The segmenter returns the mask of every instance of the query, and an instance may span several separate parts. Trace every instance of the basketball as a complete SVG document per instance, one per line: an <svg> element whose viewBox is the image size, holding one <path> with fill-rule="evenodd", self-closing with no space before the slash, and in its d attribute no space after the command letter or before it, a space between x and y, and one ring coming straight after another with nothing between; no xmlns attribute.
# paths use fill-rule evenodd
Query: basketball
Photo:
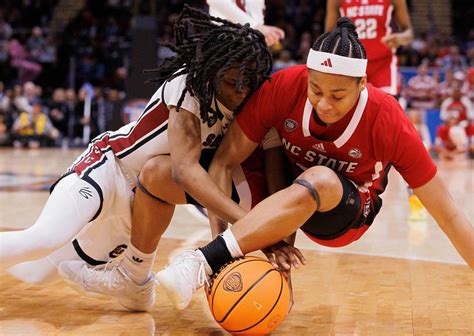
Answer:
<svg viewBox="0 0 474 336"><path fill-rule="evenodd" d="M249 256L235 260L223 268L213 277L212 282L207 294L210 310L214 318L221 327L232 334L245 334L260 335L267 334L279 326L287 314L290 300L290 291L286 280L268 261L258 257Z"/></svg>

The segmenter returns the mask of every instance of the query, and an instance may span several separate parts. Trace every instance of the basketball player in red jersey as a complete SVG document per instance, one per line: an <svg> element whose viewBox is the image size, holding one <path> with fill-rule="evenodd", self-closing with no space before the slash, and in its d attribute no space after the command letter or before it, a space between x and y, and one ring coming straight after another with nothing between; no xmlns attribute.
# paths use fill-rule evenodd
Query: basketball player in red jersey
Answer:
<svg viewBox="0 0 474 336"><path fill-rule="evenodd" d="M395 55L396 49L400 46L409 44L413 39L413 35L406 0L328 0L325 27L327 32L335 27L338 16L349 17L355 24L359 39L365 47L368 61L367 72L367 79L370 84L387 92L395 97L399 96L400 82L397 56ZM426 215L420 202L410 189L408 189L411 220L425 220ZM395 33L392 32L393 17L400 31Z"/></svg>
<svg viewBox="0 0 474 336"><path fill-rule="evenodd" d="M198 250L183 252L166 268L156 274L161 287L178 309L183 309L188 305L195 290L200 287L223 265L233 259L274 244L300 229L317 243L331 247L340 247L358 240L371 226L382 205L380 195L386 187L389 170L394 167L409 184L469 266L474 270L474 229L452 197L416 131L395 99L385 92L367 83L366 75L367 61L364 47L357 38L354 24L347 18L338 19L337 29L319 36L310 51L306 66L291 67L274 74L271 82L264 83L251 98L230 128L217 152L209 171L210 175L224 191L230 190L230 171L253 151L269 129L276 128L281 139L295 180L292 185L265 199L216 239ZM216 208L225 209L236 205L222 192L213 195ZM298 267L301 261L294 255L278 261L286 269Z"/></svg>
<svg viewBox="0 0 474 336"><path fill-rule="evenodd" d="M413 39L413 33L407 6L406 0L328 0L327 3L325 26L326 32L335 29L337 19L341 16L349 17L355 24L359 39L365 47L368 61L367 72L367 79L369 83L376 87L381 89L394 96L399 95L398 78L398 61L395 53L396 49L400 46L409 44ZM391 32L392 16L401 32Z"/></svg>

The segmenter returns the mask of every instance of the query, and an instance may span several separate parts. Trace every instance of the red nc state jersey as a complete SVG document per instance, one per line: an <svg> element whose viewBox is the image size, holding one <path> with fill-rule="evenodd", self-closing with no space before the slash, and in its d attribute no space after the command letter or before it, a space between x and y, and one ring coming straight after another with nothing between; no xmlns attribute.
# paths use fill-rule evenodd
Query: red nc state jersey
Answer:
<svg viewBox="0 0 474 336"><path fill-rule="evenodd" d="M423 185L435 175L436 168L416 131L395 99L381 90L368 85L361 93L358 101L352 111L339 121L333 124L322 126L317 124L312 106L307 97L307 89L308 73L305 65L287 68L274 74L271 81L264 84L252 97L238 116L237 121L240 127L250 140L259 143L271 127L276 128L284 146L285 152L291 163L294 176L298 176L303 170L313 166L324 165L352 180L363 191L370 191L374 198L385 190L387 173L392 165L398 170L411 187L415 188Z"/></svg>
<svg viewBox="0 0 474 336"><path fill-rule="evenodd" d="M390 23L392 17L393 7L390 0L341 0L340 11L341 16L349 17L355 24L359 39L363 44L367 52L367 57L369 61L392 56L392 50L381 42L381 38L391 33Z"/></svg>

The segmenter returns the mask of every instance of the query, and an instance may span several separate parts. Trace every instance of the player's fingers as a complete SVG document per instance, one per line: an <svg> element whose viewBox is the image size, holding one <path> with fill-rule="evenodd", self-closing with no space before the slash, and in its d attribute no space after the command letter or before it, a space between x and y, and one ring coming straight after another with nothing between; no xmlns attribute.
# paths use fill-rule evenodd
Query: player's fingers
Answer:
<svg viewBox="0 0 474 336"><path fill-rule="evenodd" d="M281 254L281 253L277 255L277 260L279 264L280 265L284 268L283 269L287 270L291 269L291 267L287 260L287 256L285 254Z"/></svg>
<svg viewBox="0 0 474 336"><path fill-rule="evenodd" d="M279 267L279 266L274 254L272 253L265 253L269 262L270 262L275 269L278 269Z"/></svg>
<svg viewBox="0 0 474 336"><path fill-rule="evenodd" d="M266 42L268 46L270 46L274 44L278 41L278 36L275 34L271 32L266 35Z"/></svg>
<svg viewBox="0 0 474 336"><path fill-rule="evenodd" d="M268 46L269 46L273 45L273 41L271 37L268 35L265 36L265 41Z"/></svg>
<svg viewBox="0 0 474 336"><path fill-rule="evenodd" d="M285 37L285 33L281 28L275 27L271 27L272 32L273 32L278 39L283 39Z"/></svg>
<svg viewBox="0 0 474 336"><path fill-rule="evenodd" d="M295 255L295 250L297 249L289 245L281 248L280 247L279 254L280 252L282 256L288 263L297 268L299 268L299 261L297 257Z"/></svg>
<svg viewBox="0 0 474 336"><path fill-rule="evenodd" d="M300 250L292 246L287 246L281 249L286 255L288 260L289 260L293 267L297 268L301 265L305 263L305 261L304 257L300 251Z"/></svg>
<svg viewBox="0 0 474 336"><path fill-rule="evenodd" d="M293 254L294 253L301 263L302 265L306 265L306 260L304 256L301 251L297 248L294 248Z"/></svg>
<svg viewBox="0 0 474 336"><path fill-rule="evenodd" d="M278 30L278 35L280 39L281 39L285 38L285 34L284 30L283 30L279 28L277 28Z"/></svg>
<svg viewBox="0 0 474 336"><path fill-rule="evenodd" d="M275 42L279 40L281 36L280 30L279 28L271 27L271 28L268 33L270 33L269 34Z"/></svg>

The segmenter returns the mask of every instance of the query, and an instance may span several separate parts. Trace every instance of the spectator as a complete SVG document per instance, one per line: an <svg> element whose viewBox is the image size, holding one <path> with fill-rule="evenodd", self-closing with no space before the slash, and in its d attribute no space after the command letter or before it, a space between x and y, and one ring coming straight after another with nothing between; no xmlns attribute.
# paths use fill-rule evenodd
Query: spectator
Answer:
<svg viewBox="0 0 474 336"><path fill-rule="evenodd" d="M109 111L108 113L109 119L108 129L112 130L116 130L121 127L124 123L122 116L123 104L123 100L120 95L119 91L113 89L108 92Z"/></svg>
<svg viewBox="0 0 474 336"><path fill-rule="evenodd" d="M24 83L28 81L34 81L38 77L42 70L42 68L40 64L31 60L28 53L21 43L17 39L13 39L9 41L8 50L10 58L10 65L14 68L18 69L19 74L18 77L20 83Z"/></svg>
<svg viewBox="0 0 474 336"><path fill-rule="evenodd" d="M13 119L15 108L13 104L14 96L14 91L11 89L7 89L4 93L0 99L0 114L3 115L3 122L7 125L7 129L10 129L13 123Z"/></svg>
<svg viewBox="0 0 474 336"><path fill-rule="evenodd" d="M454 83L454 73L452 69L449 68L445 70L444 75L444 81L440 82L438 86L438 95L440 99L440 101L443 101L452 95Z"/></svg>
<svg viewBox="0 0 474 336"><path fill-rule="evenodd" d="M471 101L474 105L474 64L468 71L462 88L463 94L467 96Z"/></svg>
<svg viewBox="0 0 474 336"><path fill-rule="evenodd" d="M5 21L3 16L0 13L0 64L3 64L7 62L8 58L8 42L11 37L13 33L13 30L9 23Z"/></svg>
<svg viewBox="0 0 474 336"><path fill-rule="evenodd" d="M39 62L45 64L53 64L57 62L57 48L55 39L54 35L49 34L46 38L45 43L45 48L39 59Z"/></svg>
<svg viewBox="0 0 474 336"><path fill-rule="evenodd" d="M82 140L84 129L84 125L88 124L89 120L86 118L84 118L84 110L86 95L86 90L83 88L79 90L74 106L74 111L73 111L70 125L71 129L71 136L74 145L82 145ZM68 93L71 95L71 92Z"/></svg>
<svg viewBox="0 0 474 336"><path fill-rule="evenodd" d="M59 132L61 138L68 135L69 114L69 110L66 103L66 99L65 90L61 88L56 88L53 93L51 102L49 104L49 117L53 125Z"/></svg>
<svg viewBox="0 0 474 336"><path fill-rule="evenodd" d="M9 136L8 127L5 118L4 114L0 112L0 146L3 146L8 144L9 142Z"/></svg>
<svg viewBox="0 0 474 336"><path fill-rule="evenodd" d="M468 138L469 146L469 157L472 159L474 159L474 121L471 120L469 123L468 127L466 129L466 134Z"/></svg>
<svg viewBox="0 0 474 336"><path fill-rule="evenodd" d="M407 114L411 122L417 131L420 136L426 149L429 151L431 150L432 144L430 132L426 124L423 120L422 114L417 109L413 108L409 108L407 111Z"/></svg>
<svg viewBox="0 0 474 336"><path fill-rule="evenodd" d="M273 69L273 71L277 71L297 64L295 60L293 60L290 51L289 51L285 49L285 50L282 51L278 57L274 62Z"/></svg>
<svg viewBox="0 0 474 336"><path fill-rule="evenodd" d="M473 106L469 98L463 95L461 89L461 83L458 83L454 86L452 95L446 99L442 102L441 107L440 117L442 121L453 118L456 120L456 124L464 128L468 128L469 120L474 120L474 113Z"/></svg>
<svg viewBox="0 0 474 336"><path fill-rule="evenodd" d="M76 99L76 95L74 90L72 89L67 89L65 92L65 103L69 117L68 124L68 128L67 132L68 140L71 141L73 137L74 131L75 119Z"/></svg>
<svg viewBox="0 0 474 336"><path fill-rule="evenodd" d="M18 112L22 111L26 112L31 113L31 104L29 100L24 93L24 87L30 90L30 83L32 84L31 82L27 82L24 86L20 85L15 85L13 89L13 93L12 102L17 113Z"/></svg>
<svg viewBox="0 0 474 336"><path fill-rule="evenodd" d="M436 107L437 103L436 92L437 94L437 83L435 79L428 74L428 70L427 65L423 64L418 67L418 74L409 80L407 86L407 95L409 102L413 108L415 108L422 112Z"/></svg>
<svg viewBox="0 0 474 336"><path fill-rule="evenodd" d="M32 30L32 34L27 41L27 46L30 56L31 61L40 62L46 52L47 46L46 41L43 36L41 28L36 25Z"/></svg>
<svg viewBox="0 0 474 336"><path fill-rule="evenodd" d="M58 131L53 126L47 115L42 112L42 105L38 102L33 104L32 109L32 113L22 112L13 125L12 132L14 139L14 147L19 148L26 146L30 148L38 148L41 146L50 145L58 136Z"/></svg>
<svg viewBox="0 0 474 336"><path fill-rule="evenodd" d="M438 125L434 149L442 160L455 160L463 158L467 152L468 138L464 127L457 125L457 119L454 115L450 115L445 119L444 124Z"/></svg>
<svg viewBox="0 0 474 336"><path fill-rule="evenodd" d="M465 57L460 52L460 48L456 45L451 45L448 50L448 54L442 58L442 65L443 69L451 68L454 72L459 71L464 71L467 67L467 61Z"/></svg>

